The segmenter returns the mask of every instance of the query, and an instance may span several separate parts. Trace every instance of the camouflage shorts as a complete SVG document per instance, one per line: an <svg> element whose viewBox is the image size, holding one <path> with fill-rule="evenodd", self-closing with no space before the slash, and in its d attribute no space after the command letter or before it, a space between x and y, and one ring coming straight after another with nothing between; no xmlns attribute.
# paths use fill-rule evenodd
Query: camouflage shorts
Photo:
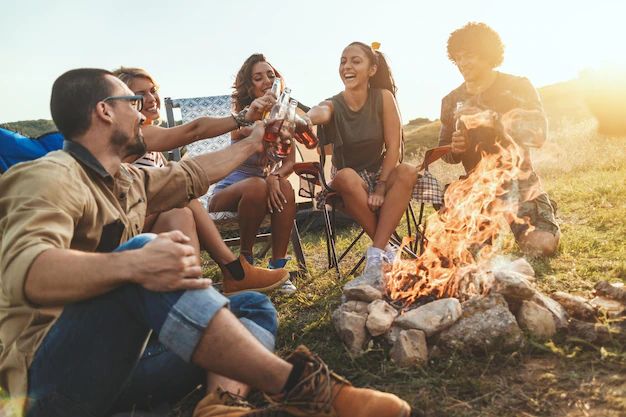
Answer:
<svg viewBox="0 0 626 417"><path fill-rule="evenodd" d="M548 232L556 236L560 229L555 216L556 212L551 201L546 193L543 193L534 199L526 201L520 204L518 211L518 217L526 220L538 230ZM529 224L514 224L510 226L517 242L529 228Z"/></svg>

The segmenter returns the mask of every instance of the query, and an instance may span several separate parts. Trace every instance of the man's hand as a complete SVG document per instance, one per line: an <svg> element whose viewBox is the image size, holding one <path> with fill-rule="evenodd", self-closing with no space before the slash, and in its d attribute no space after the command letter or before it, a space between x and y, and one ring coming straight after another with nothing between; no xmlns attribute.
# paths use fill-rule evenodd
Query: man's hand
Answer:
<svg viewBox="0 0 626 417"><path fill-rule="evenodd" d="M205 289L213 283L210 279L202 278L202 270L194 248L188 244L189 238L180 231L163 233L142 248L137 250L137 254L132 273L134 282L151 291L162 292L182 290Z"/></svg>
<svg viewBox="0 0 626 417"><path fill-rule="evenodd" d="M246 114L246 120L253 121L260 120L265 112L270 111L273 106L276 102L276 98L273 93L269 90L265 95L254 100L250 105Z"/></svg>
<svg viewBox="0 0 626 417"><path fill-rule="evenodd" d="M451 146L451 152L454 154L461 154L466 152L468 145L468 141L466 137L463 133L459 131L455 131L452 135Z"/></svg>
<svg viewBox="0 0 626 417"><path fill-rule="evenodd" d="M259 148L257 152L263 151L263 138L265 131L265 123L262 121L256 121L253 125L240 128L239 130L241 139L252 138L255 143L258 144Z"/></svg>

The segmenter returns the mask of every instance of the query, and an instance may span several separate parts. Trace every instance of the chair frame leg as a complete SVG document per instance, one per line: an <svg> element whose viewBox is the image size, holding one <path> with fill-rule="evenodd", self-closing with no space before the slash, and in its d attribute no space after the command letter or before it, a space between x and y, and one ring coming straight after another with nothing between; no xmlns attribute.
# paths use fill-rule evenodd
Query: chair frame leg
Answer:
<svg viewBox="0 0 626 417"><path fill-rule="evenodd" d="M341 274L339 268L339 263L337 259L334 236L335 234L332 221L328 210L325 206L322 211L323 211L325 228L326 235L327 249L328 261L329 265L328 269L332 269L334 267L337 273L339 279L341 279Z"/></svg>
<svg viewBox="0 0 626 417"><path fill-rule="evenodd" d="M296 257L298 264L298 271L300 275L307 275L308 271L306 264L306 260L303 251L298 228L296 220L295 219L291 233L291 241L294 253Z"/></svg>

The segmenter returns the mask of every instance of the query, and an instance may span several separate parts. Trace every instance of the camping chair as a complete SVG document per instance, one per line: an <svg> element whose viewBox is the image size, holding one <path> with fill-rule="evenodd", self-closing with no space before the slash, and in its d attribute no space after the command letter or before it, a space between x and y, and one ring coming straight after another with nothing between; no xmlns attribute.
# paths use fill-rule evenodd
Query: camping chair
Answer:
<svg viewBox="0 0 626 417"><path fill-rule="evenodd" d="M176 99L168 98L164 99L168 126L172 127L176 125L174 114L174 108L180 109L182 123L186 123L202 116L223 117L231 114L231 97L227 95ZM190 156L198 155L223 149L231 145L230 133L226 133L217 137L200 140L186 146L186 154ZM220 231L233 233L239 230L238 216L237 212L208 212ZM297 260L299 274L307 274L306 263L296 222L294 221L291 237L292 247ZM264 249L257 255L263 257L271 245L270 240L271 233L258 233L255 240L266 242ZM208 209L208 201L215 184L209 188L208 193L200 199L205 208ZM240 239L237 235L236 237L224 239L225 243L230 246L239 245ZM178 160L181 156L180 149L176 149L171 152L171 159ZM269 219L267 215L260 229L269 227Z"/></svg>
<svg viewBox="0 0 626 417"><path fill-rule="evenodd" d="M61 149L63 145L63 136L58 132L49 132L34 139L0 127L0 174L7 171L13 165L17 163L36 159L46 154L51 151Z"/></svg>
<svg viewBox="0 0 626 417"><path fill-rule="evenodd" d="M318 207L322 212L324 221L328 262L328 269L334 268L340 278L339 264L351 250L360 240L365 233L363 228L341 254L337 257L336 238L336 208L342 204L341 197L328 185L324 168L326 157L323 144L324 128L319 125L318 130L320 138L319 154L320 158L319 162L297 163L293 170L301 177L300 195L314 199L317 191L323 189L328 192L324 207ZM425 204L431 201L432 193L438 185L435 179L427 173L428 166L443 155L442 151L428 150L421 168L432 182L426 182L426 186L414 199L420 202L420 211L417 219L411 204L408 205L405 214L407 236L412 237L412 243L402 248L405 253L414 258L424 249L424 230L423 219ZM389 241L400 247L403 239L396 230ZM347 276L353 275L366 258L362 255L360 259L352 268Z"/></svg>

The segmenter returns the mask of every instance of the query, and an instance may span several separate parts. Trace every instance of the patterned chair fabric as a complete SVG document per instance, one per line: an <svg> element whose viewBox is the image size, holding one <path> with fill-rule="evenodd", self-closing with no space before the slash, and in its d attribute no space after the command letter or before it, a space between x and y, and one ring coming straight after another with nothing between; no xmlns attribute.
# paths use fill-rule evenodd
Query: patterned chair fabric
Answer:
<svg viewBox="0 0 626 417"><path fill-rule="evenodd" d="M231 97L227 95L187 98L165 100L166 106L171 106L180 109L182 122L187 123L199 117L207 116L212 117L223 117L231 114ZM231 144L230 133L226 133L217 137L204 139L195 142L186 146L186 155L191 157L223 149ZM236 212L210 212L209 214L215 222L219 224L221 230L229 231L238 229L238 216ZM208 209L208 201L212 194L215 183L209 189L206 195L202 196L200 200L204 207ZM170 114L168 111L168 125L174 126L174 120L170 120ZM269 225L269 220L267 217L261 226L265 227Z"/></svg>

